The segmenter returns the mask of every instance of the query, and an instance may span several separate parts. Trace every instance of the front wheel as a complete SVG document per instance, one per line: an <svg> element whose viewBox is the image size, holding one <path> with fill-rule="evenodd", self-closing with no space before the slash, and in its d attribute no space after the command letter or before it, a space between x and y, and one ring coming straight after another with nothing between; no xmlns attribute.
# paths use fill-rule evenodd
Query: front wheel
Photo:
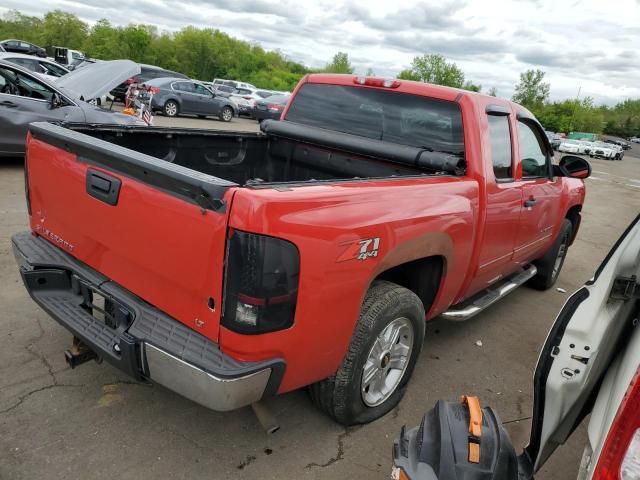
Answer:
<svg viewBox="0 0 640 480"><path fill-rule="evenodd" d="M565 260L572 234L572 222L565 218L555 242L546 254L541 258L533 262L539 272L529 281L529 285L538 290L546 290L552 287L556 282Z"/></svg>
<svg viewBox="0 0 640 480"><path fill-rule="evenodd" d="M225 122L229 122L232 120L233 116L233 111L231 107L225 106L222 110L220 114L220 119Z"/></svg>
<svg viewBox="0 0 640 480"><path fill-rule="evenodd" d="M410 290L387 281L376 281L366 294L358 321L348 350L338 371L332 376L308 387L314 404L342 425L367 423L383 416L396 406L403 396L421 350L425 331L425 312L421 300Z"/></svg>

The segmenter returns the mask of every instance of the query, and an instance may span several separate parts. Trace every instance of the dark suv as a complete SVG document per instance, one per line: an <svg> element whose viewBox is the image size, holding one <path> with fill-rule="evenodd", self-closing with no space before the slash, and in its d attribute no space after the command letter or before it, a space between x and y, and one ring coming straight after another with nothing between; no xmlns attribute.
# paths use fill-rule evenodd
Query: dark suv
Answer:
<svg viewBox="0 0 640 480"><path fill-rule="evenodd" d="M47 56L45 49L36 45L26 42L20 40L12 39L8 39L0 42L0 46L7 52L19 53L31 55L35 55L43 58Z"/></svg>
<svg viewBox="0 0 640 480"><path fill-rule="evenodd" d="M121 84L113 90L111 92L115 99L124 102L129 83L132 81L136 83L143 83L156 78L180 78L189 79L186 75L172 71L163 69L163 68L151 65L141 64L141 73L128 81Z"/></svg>

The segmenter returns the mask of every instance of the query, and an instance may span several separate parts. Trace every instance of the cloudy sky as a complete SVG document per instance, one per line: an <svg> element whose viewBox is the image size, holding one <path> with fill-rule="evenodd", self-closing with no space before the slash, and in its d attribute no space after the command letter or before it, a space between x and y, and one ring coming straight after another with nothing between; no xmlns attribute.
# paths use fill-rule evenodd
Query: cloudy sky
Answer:
<svg viewBox="0 0 640 480"><path fill-rule="evenodd" d="M337 51L346 51L359 73L371 68L376 74L394 76L409 65L413 57L425 53L440 53L460 66L471 81L482 84L484 90L496 86L499 96L510 97L520 72L530 68L542 68L547 74L553 99L575 97L581 87L581 97L589 95L598 103L611 104L628 97L640 97L640 0L456 0L402 1L376 0L354 1L325 0L138 0L130 2L95 0L3 0L0 12L15 8L27 14L39 15L56 8L75 13L89 23L105 17L115 24L150 23L163 30L174 31L188 25L218 28L236 37L261 43L265 48L276 49L293 59L314 67L326 64Z"/></svg>

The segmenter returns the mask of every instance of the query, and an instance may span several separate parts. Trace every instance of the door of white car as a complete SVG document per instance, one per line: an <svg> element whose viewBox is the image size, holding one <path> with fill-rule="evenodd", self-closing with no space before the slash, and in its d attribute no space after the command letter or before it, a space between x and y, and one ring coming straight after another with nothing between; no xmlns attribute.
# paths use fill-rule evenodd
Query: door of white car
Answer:
<svg viewBox="0 0 640 480"><path fill-rule="evenodd" d="M637 337L640 299L640 216L638 216L617 242L598 269L594 277L568 299L553 325L540 354L534 377L534 407L530 442L523 455L536 472L560 444L564 443L586 415L590 413L599 393L610 394L602 391L611 380L612 369L620 359L637 363L638 355L631 357L624 355L632 346L631 339ZM623 436L616 429L615 413L610 415L608 423L596 415L591 418L612 429L607 434L616 436L620 465L612 467L619 469L626 457L634 455L634 451L640 448L640 409L632 406L632 414L623 419ZM640 478L640 463L635 463L636 475L627 477L616 476L595 478ZM638 365L626 365L626 371L638 372ZM638 385L635 401L640 406L640 385ZM607 405L611 409L617 410L619 405ZM593 453L600 454L601 443ZM628 391L628 385L623 385L624 391Z"/></svg>

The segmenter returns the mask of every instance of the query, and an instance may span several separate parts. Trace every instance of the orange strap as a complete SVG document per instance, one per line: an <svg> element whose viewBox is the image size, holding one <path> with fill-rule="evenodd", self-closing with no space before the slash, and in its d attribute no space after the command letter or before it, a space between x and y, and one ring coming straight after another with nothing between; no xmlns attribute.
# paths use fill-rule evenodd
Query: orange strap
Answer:
<svg viewBox="0 0 640 480"><path fill-rule="evenodd" d="M478 397L474 396L469 396L463 395L461 398L462 403L468 405L470 419L469 424L469 446L468 461L476 464L480 462L480 442L482 422L482 412Z"/></svg>

